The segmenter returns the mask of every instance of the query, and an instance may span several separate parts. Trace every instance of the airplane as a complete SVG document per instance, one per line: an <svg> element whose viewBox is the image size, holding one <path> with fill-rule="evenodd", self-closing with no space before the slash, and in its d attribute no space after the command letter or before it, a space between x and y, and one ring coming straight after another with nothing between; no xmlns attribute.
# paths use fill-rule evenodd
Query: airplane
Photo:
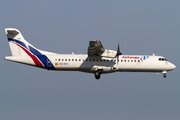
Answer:
<svg viewBox="0 0 180 120"><path fill-rule="evenodd" d="M101 74L104 74L116 72L157 72L157 73L161 72L163 73L163 77L166 78L166 73L176 68L176 66L170 62L164 57L163 56L149 55L124 55L120 52L119 43L117 51L105 49L104 48L99 40L93 40L89 41L89 46L87 52L87 54L59 54L51 52L40 50L36 48L24 39L24 38L19 30L15 28L5 28L5 30L9 44L11 50L12 56L6 56L4 59L6 60L24 64L33 66L49 70L68 71L77 71L89 73L93 73L94 74L96 79L100 79Z"/></svg>

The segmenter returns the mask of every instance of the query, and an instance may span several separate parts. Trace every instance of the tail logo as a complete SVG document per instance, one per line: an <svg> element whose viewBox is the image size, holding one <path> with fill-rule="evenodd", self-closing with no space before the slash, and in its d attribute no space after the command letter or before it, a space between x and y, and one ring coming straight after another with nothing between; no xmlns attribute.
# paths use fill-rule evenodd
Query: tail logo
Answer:
<svg viewBox="0 0 180 120"><path fill-rule="evenodd" d="M33 47L26 44L18 40L10 38L8 38L9 41L15 44L25 51L27 54L28 55L29 55L34 62L37 67L45 68L44 67L47 69L52 69L54 70L55 68L51 62L46 55L41 54L38 50Z"/></svg>

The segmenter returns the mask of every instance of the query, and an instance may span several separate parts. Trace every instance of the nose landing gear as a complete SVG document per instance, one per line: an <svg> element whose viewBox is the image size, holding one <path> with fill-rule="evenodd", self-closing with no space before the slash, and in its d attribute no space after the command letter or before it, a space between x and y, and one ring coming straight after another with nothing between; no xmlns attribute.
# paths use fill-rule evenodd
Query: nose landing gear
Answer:
<svg viewBox="0 0 180 120"><path fill-rule="evenodd" d="M165 74L162 76L165 78L168 76Z"/></svg>
<svg viewBox="0 0 180 120"><path fill-rule="evenodd" d="M163 77L166 78L167 77L166 73L168 72L166 71L161 72L163 73Z"/></svg>

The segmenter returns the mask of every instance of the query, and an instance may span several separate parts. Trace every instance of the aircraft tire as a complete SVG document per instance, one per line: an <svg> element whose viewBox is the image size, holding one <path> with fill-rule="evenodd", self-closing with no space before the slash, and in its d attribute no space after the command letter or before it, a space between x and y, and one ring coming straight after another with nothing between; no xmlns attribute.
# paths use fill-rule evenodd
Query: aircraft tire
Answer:
<svg viewBox="0 0 180 120"><path fill-rule="evenodd" d="M168 76L165 74L162 76L165 78Z"/></svg>
<svg viewBox="0 0 180 120"><path fill-rule="evenodd" d="M100 71L96 71L94 74L96 79L100 79L100 75L101 75Z"/></svg>

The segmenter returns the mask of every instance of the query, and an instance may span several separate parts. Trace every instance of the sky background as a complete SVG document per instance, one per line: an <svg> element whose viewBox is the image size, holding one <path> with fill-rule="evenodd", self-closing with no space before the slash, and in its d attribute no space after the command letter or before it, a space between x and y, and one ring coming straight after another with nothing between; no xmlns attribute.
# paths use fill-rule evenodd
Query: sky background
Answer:
<svg viewBox="0 0 180 120"><path fill-rule="evenodd" d="M0 45L0 68L0 120L111 120L180 120L180 82L179 71L180 59L179 55L180 47L180 1L178 0L99 0L63 0L3 0L0 4L0 39L2 43ZM97 81L92 74L77 72L50 71L7 61L4 60L4 56L10 56L11 53L4 29L4 28L16 28L20 30L26 40L36 47L40 49L63 54L70 54L73 52L76 54L86 54L90 39L100 39L105 49L109 49L116 50L119 42L122 54L139 55L149 55L153 54L163 56L176 65L176 69L168 73L166 79L163 78L163 74L149 73L116 73L101 75L101 79Z"/></svg>

